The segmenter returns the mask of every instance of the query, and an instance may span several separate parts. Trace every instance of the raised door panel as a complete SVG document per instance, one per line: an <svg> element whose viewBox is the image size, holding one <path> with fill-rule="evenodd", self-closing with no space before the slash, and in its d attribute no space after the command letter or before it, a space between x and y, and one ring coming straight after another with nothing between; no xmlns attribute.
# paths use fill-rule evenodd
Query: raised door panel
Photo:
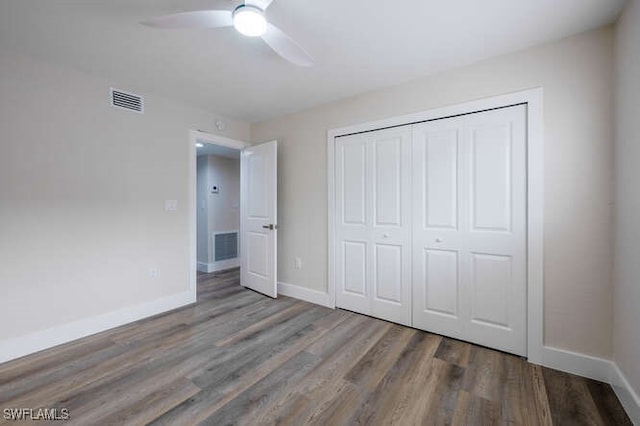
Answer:
<svg viewBox="0 0 640 426"><path fill-rule="evenodd" d="M374 279L374 298L378 301L400 305L402 302L402 289L400 285L403 279L403 248L401 245L381 244L376 244L374 253L374 263L375 270L373 275Z"/></svg>
<svg viewBox="0 0 640 426"><path fill-rule="evenodd" d="M424 205L422 211L424 229L457 229L458 225L458 158L459 140L458 129L453 128L430 132L425 132L419 143L422 144L424 167L420 183L424 193L422 198Z"/></svg>
<svg viewBox="0 0 640 426"><path fill-rule="evenodd" d="M472 231L496 231L511 232L512 202L511 137L512 133L508 122L503 124L481 126L470 129L471 187L469 205L471 209L472 225Z"/></svg>
<svg viewBox="0 0 640 426"><path fill-rule="evenodd" d="M375 226L385 226L402 227L402 193L404 189L402 179L402 165L403 135L399 134L377 139L373 139L373 158L374 162L373 166L374 188L373 192L374 198L374 222Z"/></svg>
<svg viewBox="0 0 640 426"><path fill-rule="evenodd" d="M453 249L443 249L429 248L414 244L413 259L413 273L412 290L413 300L412 325L420 329L457 338L463 338L464 315L461 315L462 304L460 298L464 296L461 292L461 266L459 250Z"/></svg>
<svg viewBox="0 0 640 426"><path fill-rule="evenodd" d="M272 195L268 189L269 180L265 178L267 171L264 157L260 155L249 155L247 159L248 194L247 201L247 212L250 219L268 219L270 215L268 196Z"/></svg>
<svg viewBox="0 0 640 426"><path fill-rule="evenodd" d="M368 297L366 285L367 255L367 244L363 242L345 241L342 244L342 264L344 265L342 279L342 290L346 293L348 293L366 298Z"/></svg>
<svg viewBox="0 0 640 426"><path fill-rule="evenodd" d="M340 181L342 186L341 191L341 200L342 209L340 216L344 225L366 225L366 146L364 140L359 139L355 141L342 144L340 149L342 150L341 155L342 160L339 164Z"/></svg>
<svg viewBox="0 0 640 426"><path fill-rule="evenodd" d="M459 309L459 300L458 252L451 250L443 250L425 249L423 253L424 255L424 283L419 283L425 287L423 305L425 311L438 315L441 315L452 318L457 318Z"/></svg>
<svg viewBox="0 0 640 426"><path fill-rule="evenodd" d="M247 232L247 274L267 279L269 275L269 236L263 233L253 232Z"/></svg>
<svg viewBox="0 0 640 426"><path fill-rule="evenodd" d="M373 286L372 309L372 315L379 318L406 325L411 325L411 305L410 258L407 252L409 244L376 243L373 252L373 261L372 282Z"/></svg>
<svg viewBox="0 0 640 426"><path fill-rule="evenodd" d="M342 308L369 315L371 314L370 253L370 245L367 241L344 240L340 242L337 254L336 265L336 306Z"/></svg>
<svg viewBox="0 0 640 426"><path fill-rule="evenodd" d="M512 261L511 256L504 256L476 253L471 253L471 289L472 293L471 304L471 321L493 327L510 328L509 321L509 288L513 280L512 273Z"/></svg>
<svg viewBox="0 0 640 426"><path fill-rule="evenodd" d="M468 291L471 295L469 302L470 310L469 322L467 326L467 340L475 343L524 356L526 351L526 265L521 255L502 255L471 252L469 256L469 286Z"/></svg>

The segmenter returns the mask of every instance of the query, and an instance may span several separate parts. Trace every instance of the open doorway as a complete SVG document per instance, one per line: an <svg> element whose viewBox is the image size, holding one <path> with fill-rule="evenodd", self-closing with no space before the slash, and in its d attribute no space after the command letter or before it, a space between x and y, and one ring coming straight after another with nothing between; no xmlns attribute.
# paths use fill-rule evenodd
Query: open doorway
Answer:
<svg viewBox="0 0 640 426"><path fill-rule="evenodd" d="M201 299L207 291L205 283L210 282L213 277L218 275L235 277L234 281L239 281L241 262L241 151L249 144L219 136L191 130L190 135L191 175L191 217L192 251L191 282L195 298Z"/></svg>
<svg viewBox="0 0 640 426"><path fill-rule="evenodd" d="M197 268L199 272L206 273L216 272L240 267L240 150L212 144L201 141L197 143L196 186L197 218Z"/></svg>
<svg viewBox="0 0 640 426"><path fill-rule="evenodd" d="M190 285L196 301L198 292L198 283L203 274L213 274L231 270L239 276L241 285L274 298L277 296L277 140L251 146L247 143L220 136L192 130L189 137L190 145L190 219L191 270Z"/></svg>

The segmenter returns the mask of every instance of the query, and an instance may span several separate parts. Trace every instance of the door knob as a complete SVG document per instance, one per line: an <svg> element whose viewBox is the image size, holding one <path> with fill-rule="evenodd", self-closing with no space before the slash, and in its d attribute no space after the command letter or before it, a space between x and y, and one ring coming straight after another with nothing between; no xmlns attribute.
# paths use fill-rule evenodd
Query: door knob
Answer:
<svg viewBox="0 0 640 426"><path fill-rule="evenodd" d="M270 225L263 225L262 228L271 230L276 229L276 226L272 224L268 224Z"/></svg>
<svg viewBox="0 0 640 426"><path fill-rule="evenodd" d="M444 241L443 240L442 238L441 238L436 238L435 241L439 243Z"/></svg>
<svg viewBox="0 0 640 426"><path fill-rule="evenodd" d="M383 236L383 238L389 238L390 236L390 234L388 233L384 233Z"/></svg>

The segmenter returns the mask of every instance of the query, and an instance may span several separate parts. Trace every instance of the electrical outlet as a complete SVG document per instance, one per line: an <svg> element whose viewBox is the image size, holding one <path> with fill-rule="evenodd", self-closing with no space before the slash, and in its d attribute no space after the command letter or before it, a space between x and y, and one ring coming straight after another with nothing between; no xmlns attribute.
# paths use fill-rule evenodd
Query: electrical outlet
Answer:
<svg viewBox="0 0 640 426"><path fill-rule="evenodd" d="M150 268L149 270L149 274L150 278L157 278L159 274L159 272L157 268Z"/></svg>
<svg viewBox="0 0 640 426"><path fill-rule="evenodd" d="M294 265L295 269L302 269L302 258L300 257L295 257L294 261Z"/></svg>

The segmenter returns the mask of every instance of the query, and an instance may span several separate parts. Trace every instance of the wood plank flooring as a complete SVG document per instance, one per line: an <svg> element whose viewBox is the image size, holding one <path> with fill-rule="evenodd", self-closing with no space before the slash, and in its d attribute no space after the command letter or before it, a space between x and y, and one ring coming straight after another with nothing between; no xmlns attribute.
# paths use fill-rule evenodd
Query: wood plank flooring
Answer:
<svg viewBox="0 0 640 426"><path fill-rule="evenodd" d="M71 419L57 424L97 425L124 424L189 425L193 424L382 425L631 425L610 386L527 363L522 358L345 311L324 308L286 297L273 300L240 287L238 269L199 277L199 301L195 305L141 321L4 364L0 365L0 413L6 408L67 408ZM0 423L7 422L1 414Z"/></svg>

